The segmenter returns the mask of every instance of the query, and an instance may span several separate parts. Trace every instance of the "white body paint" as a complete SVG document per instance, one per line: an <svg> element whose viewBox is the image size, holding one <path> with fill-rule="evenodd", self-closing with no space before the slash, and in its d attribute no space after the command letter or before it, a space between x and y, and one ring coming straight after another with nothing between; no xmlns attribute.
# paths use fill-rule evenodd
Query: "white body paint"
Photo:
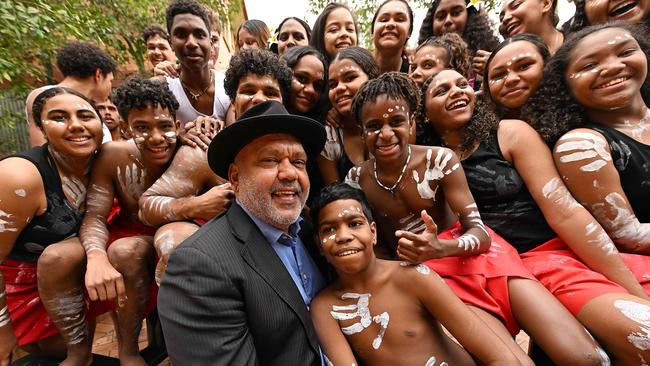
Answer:
<svg viewBox="0 0 650 366"><path fill-rule="evenodd" d="M650 350L650 306L636 302L627 300L618 300L614 302L614 306L625 316L639 325L641 331L630 333L627 338L630 343L637 348L645 351Z"/></svg>
<svg viewBox="0 0 650 366"><path fill-rule="evenodd" d="M341 331L346 335L350 335L358 333L370 326L373 321L381 326L379 333L372 342L372 347L377 350L380 346L389 322L389 315L386 311L373 317L370 313L369 302L370 294L344 293L341 297L342 300L353 299L358 299L357 304L341 306L333 305L330 313L335 320L348 320L356 318L360 318L359 322L355 323L350 326L341 328ZM354 312L344 313L340 311L352 311Z"/></svg>
<svg viewBox="0 0 650 366"><path fill-rule="evenodd" d="M359 182L361 170L361 167L354 167L352 168L351 168L347 175L345 179L345 183L352 187L357 189L361 189Z"/></svg>
<svg viewBox="0 0 650 366"><path fill-rule="evenodd" d="M68 344L78 344L88 338L88 329L86 325L84 312L85 304L82 288L74 288L59 295L52 299L47 301L53 314L51 316L55 322L60 323L58 327Z"/></svg>
<svg viewBox="0 0 650 366"><path fill-rule="evenodd" d="M634 213L629 210L624 197L620 194L616 192L612 192L605 197L605 202L594 204L592 207L594 216L609 233L611 239L624 239L625 243L635 246L646 245L650 244L650 224L639 222ZM610 219L611 213L615 213L614 218Z"/></svg>
<svg viewBox="0 0 650 366"><path fill-rule="evenodd" d="M146 170L139 167L136 163L133 163L124 167L123 173L118 165L117 170L117 178L124 194L137 202L139 198L144 192Z"/></svg>
<svg viewBox="0 0 650 366"><path fill-rule="evenodd" d="M400 266L405 267L414 266L417 272L424 275L428 275L431 273L431 269L427 266L422 264L412 264L408 262L400 262Z"/></svg>
<svg viewBox="0 0 650 366"><path fill-rule="evenodd" d="M453 153L440 149L439 149L435 159L433 167L431 167L431 160L433 152L433 149L428 149L426 155L426 165L424 175L421 182L417 170L412 170L413 177L417 184L417 189L419 194L422 199L435 199L435 195L438 188L437 185L435 189L431 189L430 184L431 181L438 181L446 175L450 174L455 170L459 168L460 164L458 163L446 170L448 162L453 158Z"/></svg>
<svg viewBox="0 0 650 366"><path fill-rule="evenodd" d="M564 135L559 141L575 138L582 139L579 141L567 141L558 145L556 151L560 153L569 153L560 157L560 162L565 163L581 161L585 161L584 165L580 166L580 170L587 172L592 172L600 170L607 162L612 160L611 155L606 149L607 141L602 138L589 133L577 132L571 132Z"/></svg>
<svg viewBox="0 0 650 366"><path fill-rule="evenodd" d="M602 249L606 254L611 255L618 253L618 252L614 244L604 230L599 230L600 228L594 223L589 223L585 228L587 236L590 236L595 233L598 232L596 239L589 239L588 243L594 244L598 247Z"/></svg>
<svg viewBox="0 0 650 366"><path fill-rule="evenodd" d="M0 310L0 327L2 327L6 325L10 322L10 318L8 310L8 306L5 305L5 307L1 309Z"/></svg>
<svg viewBox="0 0 650 366"><path fill-rule="evenodd" d="M14 232L18 231L16 227L13 227L13 223L12 221L8 221L13 215L0 210L0 233L8 231Z"/></svg>
<svg viewBox="0 0 650 366"><path fill-rule="evenodd" d="M476 249L480 247L480 240L474 235L465 233L457 239L458 241L458 247L461 248L466 251L468 250L472 250Z"/></svg>
<svg viewBox="0 0 650 366"><path fill-rule="evenodd" d="M21 197L25 197L26 195L26 191L23 189L17 189L13 192L18 196Z"/></svg>
<svg viewBox="0 0 650 366"><path fill-rule="evenodd" d="M582 207L580 204L578 204L559 178L553 178L548 182L546 183L542 189L542 193L545 198L551 200L557 205L564 210L569 210Z"/></svg>
<svg viewBox="0 0 650 366"><path fill-rule="evenodd" d="M80 179L76 177L68 177L64 176L61 180L62 185L62 189L64 193L69 199L74 207L79 208L84 203L86 196L86 187Z"/></svg>

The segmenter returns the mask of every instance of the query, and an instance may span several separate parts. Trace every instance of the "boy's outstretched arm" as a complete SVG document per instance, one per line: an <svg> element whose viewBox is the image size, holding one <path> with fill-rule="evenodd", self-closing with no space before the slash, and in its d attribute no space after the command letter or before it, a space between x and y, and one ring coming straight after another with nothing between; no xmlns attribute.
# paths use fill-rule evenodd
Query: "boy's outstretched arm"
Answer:
<svg viewBox="0 0 650 366"><path fill-rule="evenodd" d="M356 365L358 364L351 348L347 340L342 332L338 321L334 319L330 313L332 309L332 304L327 300L327 296L319 295L312 301L310 311L315 328L322 348L322 352L333 365Z"/></svg>
<svg viewBox="0 0 650 366"><path fill-rule="evenodd" d="M415 267L409 266L400 272L398 281L403 282L400 287L412 292L413 294L431 314L435 318L458 340L460 344L482 364L487 365L520 365L519 360L501 340L498 336L491 331L486 324L482 321L457 297L440 276L433 271L417 271Z"/></svg>
<svg viewBox="0 0 650 366"><path fill-rule="evenodd" d="M468 256L478 254L488 250L491 243L491 238L485 229L473 197L470 191L463 169L457 156L452 150L444 148L438 148L434 154L433 149L427 152L427 162L426 169L428 174L418 183L418 190L426 190L423 185L435 184L428 187L430 192L435 192L439 185L444 193L445 199L451 209L458 217L464 230L464 234L455 239L441 239L437 237L437 228L431 217L424 210L421 214L426 227L424 233L412 233L400 230L396 231L395 235L398 239L398 253L402 258L411 262L420 263L432 259L454 256ZM430 177L438 179L426 181L426 177Z"/></svg>

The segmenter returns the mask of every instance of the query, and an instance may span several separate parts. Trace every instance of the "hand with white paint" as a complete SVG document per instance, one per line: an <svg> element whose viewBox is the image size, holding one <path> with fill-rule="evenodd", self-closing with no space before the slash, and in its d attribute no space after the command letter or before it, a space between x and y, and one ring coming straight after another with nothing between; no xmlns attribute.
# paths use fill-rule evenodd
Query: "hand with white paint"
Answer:
<svg viewBox="0 0 650 366"><path fill-rule="evenodd" d="M224 128L225 124L223 121L207 116L199 116L196 120L186 123L179 135L180 143L193 147L199 146L202 150L207 151L208 147L214 136Z"/></svg>
<svg viewBox="0 0 650 366"><path fill-rule="evenodd" d="M431 259L446 257L446 252L444 247L437 237L437 226L429 214L425 210L421 210L421 218L425 225L425 230L420 234L413 233L408 231L398 230L394 233L398 240L397 255L404 260L414 263L421 263Z"/></svg>

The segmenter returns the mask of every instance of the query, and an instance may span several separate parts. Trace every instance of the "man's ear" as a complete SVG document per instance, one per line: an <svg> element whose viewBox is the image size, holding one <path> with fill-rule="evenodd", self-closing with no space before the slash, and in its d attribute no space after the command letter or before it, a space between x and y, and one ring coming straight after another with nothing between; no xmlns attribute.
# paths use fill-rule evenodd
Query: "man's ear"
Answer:
<svg viewBox="0 0 650 366"><path fill-rule="evenodd" d="M231 163L228 170L228 177L227 177L230 182L232 186L233 191L234 191L236 195L238 192L238 175L239 171L238 166L233 163Z"/></svg>
<svg viewBox="0 0 650 366"><path fill-rule="evenodd" d="M99 84L101 81L103 77L105 77L101 70L99 68L95 70L94 78L94 82L97 84Z"/></svg>

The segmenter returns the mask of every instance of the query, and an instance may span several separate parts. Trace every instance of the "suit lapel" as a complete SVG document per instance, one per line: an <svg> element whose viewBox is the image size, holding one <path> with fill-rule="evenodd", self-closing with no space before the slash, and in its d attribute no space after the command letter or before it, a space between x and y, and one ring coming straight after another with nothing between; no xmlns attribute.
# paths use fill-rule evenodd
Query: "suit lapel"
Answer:
<svg viewBox="0 0 650 366"><path fill-rule="evenodd" d="M292 310L300 320L307 334L311 345L315 352L319 352L318 340L307 308L300 293L284 265L255 224L238 204L233 204L228 213L228 219L233 230L233 234L241 240L244 245L241 254L244 260L278 295Z"/></svg>

